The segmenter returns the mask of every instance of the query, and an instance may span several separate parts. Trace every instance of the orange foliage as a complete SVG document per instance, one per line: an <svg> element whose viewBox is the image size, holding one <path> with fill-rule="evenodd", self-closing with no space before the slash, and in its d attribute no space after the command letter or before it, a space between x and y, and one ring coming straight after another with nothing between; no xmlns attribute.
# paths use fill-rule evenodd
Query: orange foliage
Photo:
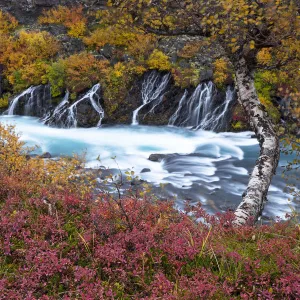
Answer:
<svg viewBox="0 0 300 300"><path fill-rule="evenodd" d="M230 74L229 64L227 60L223 58L219 58L221 59L217 59L214 63L214 81L216 85L220 87L224 86L224 85L229 78Z"/></svg>
<svg viewBox="0 0 300 300"><path fill-rule="evenodd" d="M0 63L6 67L4 72L11 84L18 84L20 80L22 83L19 87L15 85L15 89L21 89L28 85L35 83L41 74L40 70L42 66L37 67L41 62L51 58L58 52L59 48L58 42L56 40L52 35L46 32L33 32L20 31L18 38L9 37L1 44L0 53Z"/></svg>
<svg viewBox="0 0 300 300"><path fill-rule="evenodd" d="M154 35L141 33L136 31L121 28L117 26L111 26L109 27L100 28L96 30L88 37L84 39L85 44L94 48L99 49L108 44L119 47L123 47L129 54L140 60L144 60L145 57L149 56L154 49L157 39Z"/></svg>
<svg viewBox="0 0 300 300"><path fill-rule="evenodd" d="M188 43L179 51L178 52L178 56L184 58L191 58L195 56L199 51L202 45L202 42L196 41L197 42L192 42Z"/></svg>
<svg viewBox="0 0 300 300"><path fill-rule="evenodd" d="M14 17L7 13L0 10L0 34L6 34L14 30L15 30L18 25L18 22Z"/></svg>
<svg viewBox="0 0 300 300"><path fill-rule="evenodd" d="M106 70L109 66L109 62L105 60L98 60L91 54L84 52L77 54L73 55L64 60L64 63L66 71L66 85L68 89L76 93L81 91L89 87L90 87L102 77L105 75Z"/></svg>
<svg viewBox="0 0 300 300"><path fill-rule="evenodd" d="M43 11L43 16L39 17L39 24L62 24L69 29L68 34L71 36L78 38L83 36L86 31L87 20L83 14L83 6L74 7L70 8L62 6L58 6L57 8L54 8L48 11Z"/></svg>

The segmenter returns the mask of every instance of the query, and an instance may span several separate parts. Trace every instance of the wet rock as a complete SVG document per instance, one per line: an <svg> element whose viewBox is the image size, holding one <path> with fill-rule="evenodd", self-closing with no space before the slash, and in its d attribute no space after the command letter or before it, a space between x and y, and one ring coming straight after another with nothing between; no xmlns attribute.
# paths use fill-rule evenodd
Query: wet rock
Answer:
<svg viewBox="0 0 300 300"><path fill-rule="evenodd" d="M151 172L151 169L147 168L143 168L145 169L142 169L140 173L146 173Z"/></svg>
<svg viewBox="0 0 300 300"><path fill-rule="evenodd" d="M213 70L211 69L204 69L206 70L201 70L200 73L200 81L206 81L213 80Z"/></svg>
<svg viewBox="0 0 300 300"><path fill-rule="evenodd" d="M48 159L52 158L52 155L48 152L43 153L41 156L40 154L40 158L44 159Z"/></svg>
<svg viewBox="0 0 300 300"><path fill-rule="evenodd" d="M148 159L151 161L156 162L161 162L163 159L167 157L167 155L165 154L151 154Z"/></svg>
<svg viewBox="0 0 300 300"><path fill-rule="evenodd" d="M18 101L13 112L15 115L19 115L37 117L43 117L52 106L52 100L50 88L50 85L40 85L30 89L26 90L29 92L23 92ZM13 98L11 101L15 100Z"/></svg>

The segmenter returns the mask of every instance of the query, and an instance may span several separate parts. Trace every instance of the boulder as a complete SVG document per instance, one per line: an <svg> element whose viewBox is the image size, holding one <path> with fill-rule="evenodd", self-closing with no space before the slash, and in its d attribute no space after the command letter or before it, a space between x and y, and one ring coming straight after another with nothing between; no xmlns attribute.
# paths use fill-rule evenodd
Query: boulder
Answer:
<svg viewBox="0 0 300 300"><path fill-rule="evenodd" d="M151 154L148 159L151 161L156 162L161 162L163 159L167 157L167 155L165 154Z"/></svg>
<svg viewBox="0 0 300 300"><path fill-rule="evenodd" d="M151 172L151 169L147 168L143 168L145 169L142 169L140 173L146 173Z"/></svg>
<svg viewBox="0 0 300 300"><path fill-rule="evenodd" d="M40 158L44 159L48 159L52 158L52 155L48 152L43 153L41 156L40 154Z"/></svg>

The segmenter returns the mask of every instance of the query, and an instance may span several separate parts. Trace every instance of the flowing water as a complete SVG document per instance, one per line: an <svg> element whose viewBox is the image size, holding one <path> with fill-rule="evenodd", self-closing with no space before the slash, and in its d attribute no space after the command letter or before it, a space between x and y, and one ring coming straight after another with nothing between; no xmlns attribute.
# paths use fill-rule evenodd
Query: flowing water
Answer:
<svg viewBox="0 0 300 300"><path fill-rule="evenodd" d="M132 125L139 125L138 119L138 115L140 110L149 103L153 104L149 112L154 113L155 107L159 105L163 99L165 92L166 94L168 84L171 78L171 74L170 73L163 75L156 71L152 71L145 79L143 83L141 92L142 96L142 105L136 109L133 113L132 121Z"/></svg>
<svg viewBox="0 0 300 300"><path fill-rule="evenodd" d="M235 133L217 133L201 130L196 131L183 128L170 127L130 126L124 126L84 129L80 128L62 129L44 126L37 118L9 116L0 116L0 121L4 123L15 124L16 130L22 134L21 138L30 145L36 145L40 146L39 153L50 152L53 156L68 155L85 151L87 158L87 167L95 168L103 165L109 168L119 168L123 170L133 170L139 177L152 183L156 188L161 184L165 184L164 188L156 190L159 196L170 199L175 199L178 207L182 207L184 200L189 200L193 203L201 202L208 211L213 212L234 208L240 202L241 196L246 187L249 175L254 165L259 151L259 147L256 139L251 138L251 132ZM282 156L277 173L272 182L264 214L271 217L278 216L282 217L291 210L288 204L288 196L283 191L285 184L281 177L282 166L286 164L286 157ZM154 153L169 154L162 162L153 162L148 160L149 155ZM152 172L144 173L139 173L145 168L149 168ZM294 203L295 208L300 209L299 203ZM100 161L96 160L100 154Z"/></svg>
<svg viewBox="0 0 300 300"><path fill-rule="evenodd" d="M204 83L199 84L193 93L189 97L187 89L184 93L179 103L179 105L175 113L171 117L169 121L169 125L183 127L198 129L218 131L225 130L228 124L228 120L230 120L231 109L235 99L234 94L234 89L230 85L227 89L225 99L220 103L218 103L216 88L212 82Z"/></svg>

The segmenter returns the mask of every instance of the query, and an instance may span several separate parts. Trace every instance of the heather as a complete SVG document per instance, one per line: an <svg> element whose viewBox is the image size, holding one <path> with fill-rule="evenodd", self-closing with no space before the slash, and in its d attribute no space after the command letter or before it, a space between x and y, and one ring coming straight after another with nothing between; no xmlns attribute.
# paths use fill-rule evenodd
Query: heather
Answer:
<svg viewBox="0 0 300 300"><path fill-rule="evenodd" d="M0 244L0 299L298 299L300 295L300 233L299 226L292 218L287 222L277 222L267 225L233 227L233 215L229 213L210 216L200 207L186 206L186 212L176 210L172 202L158 201L151 197L129 190L120 198L104 192L95 194L91 175L83 171L81 157L68 158L52 161L28 156L32 149L26 149L12 127L4 127L0 125Z"/></svg>

